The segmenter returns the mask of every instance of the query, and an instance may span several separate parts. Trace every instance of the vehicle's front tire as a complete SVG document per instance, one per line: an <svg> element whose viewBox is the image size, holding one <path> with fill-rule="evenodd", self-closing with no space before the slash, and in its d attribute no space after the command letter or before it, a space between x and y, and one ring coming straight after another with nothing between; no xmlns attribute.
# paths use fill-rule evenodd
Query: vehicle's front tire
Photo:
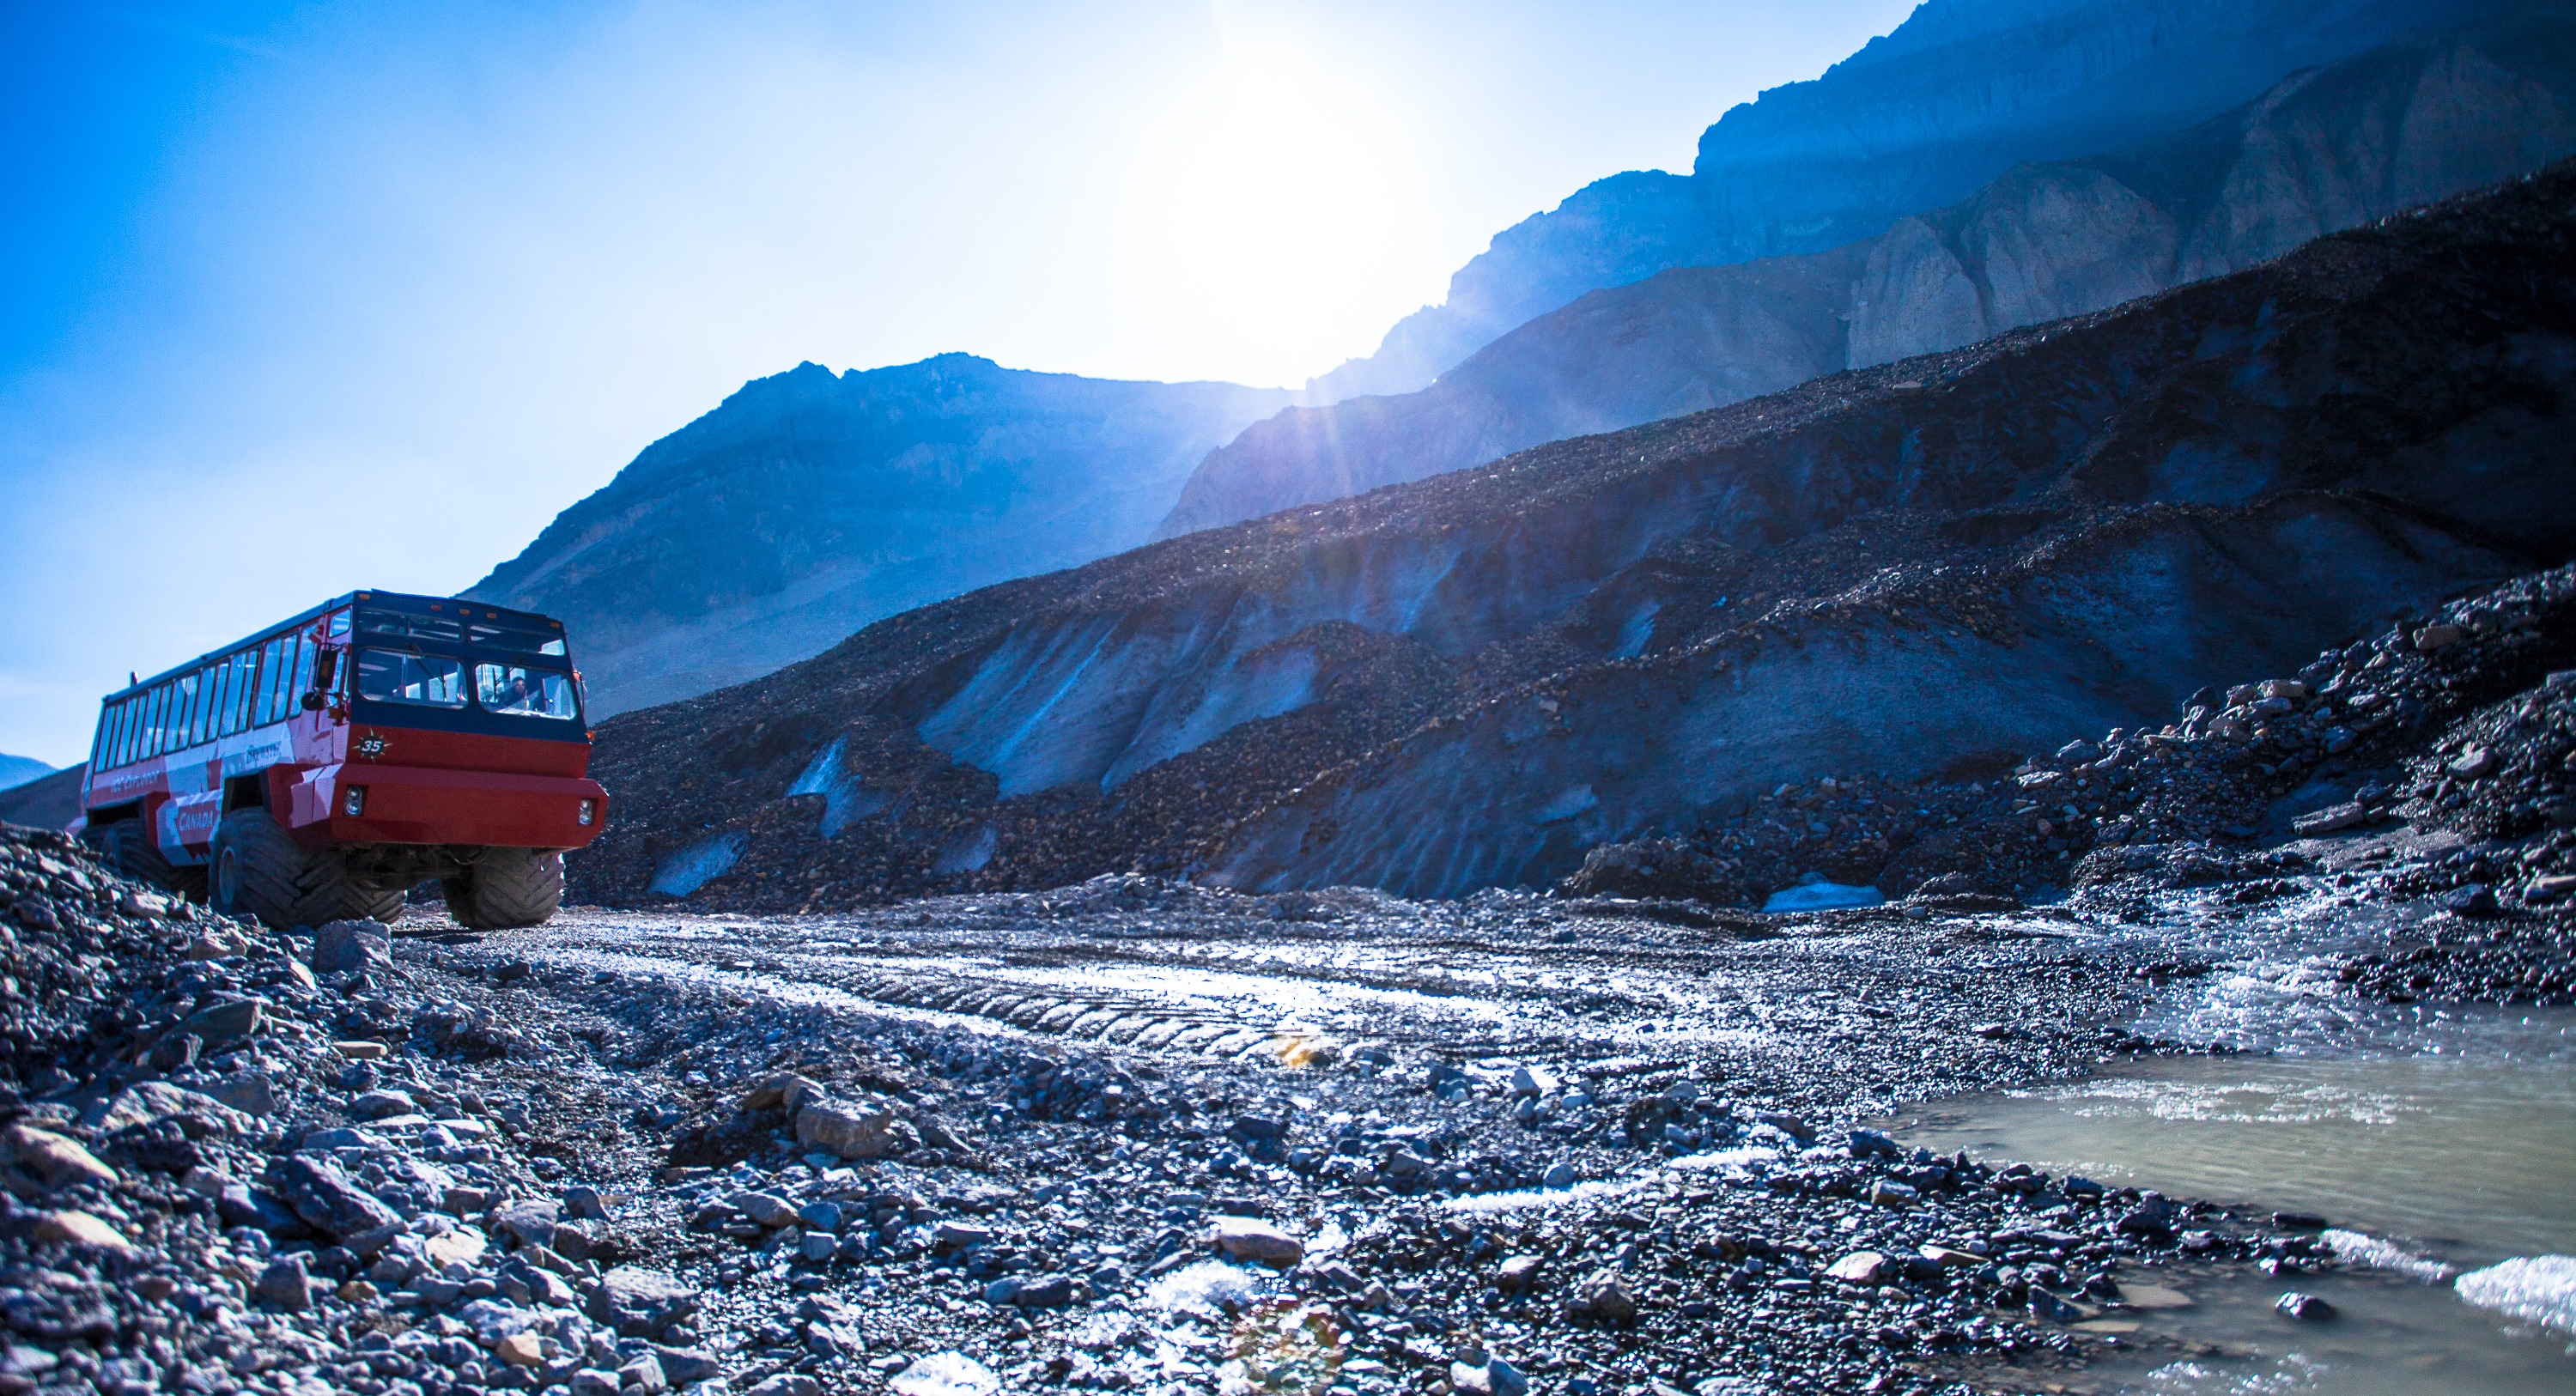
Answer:
<svg viewBox="0 0 2576 1396"><path fill-rule="evenodd" d="M126 820L109 825L97 835L108 860L120 874L185 896L202 897L207 891L206 869L173 865L160 850L148 827L141 820Z"/></svg>
<svg viewBox="0 0 2576 1396"><path fill-rule="evenodd" d="M350 881L342 858L333 850L305 853L265 809L247 808L228 814L217 828L209 858L209 902L218 912L253 916L274 929L313 928L334 920L371 918L389 925L398 920L403 911L403 892L361 888Z"/></svg>
<svg viewBox="0 0 2576 1396"><path fill-rule="evenodd" d="M563 890L563 866L560 851L491 847L460 876L441 880L448 911L460 926L476 930L525 927L543 924L559 909Z"/></svg>

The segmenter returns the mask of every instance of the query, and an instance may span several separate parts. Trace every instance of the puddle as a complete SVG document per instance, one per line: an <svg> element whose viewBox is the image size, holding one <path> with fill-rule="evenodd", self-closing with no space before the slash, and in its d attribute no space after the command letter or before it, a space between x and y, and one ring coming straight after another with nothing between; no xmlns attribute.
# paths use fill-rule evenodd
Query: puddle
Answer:
<svg viewBox="0 0 2576 1396"><path fill-rule="evenodd" d="M2272 1055L2145 1060L2081 1081L1932 1102L1887 1123L1906 1143L2032 1162L2051 1171L2218 1201L2322 1214L2337 1228L2330 1238L2352 1265L2340 1273L2270 1279L2242 1266L2173 1272L2170 1279L2196 1303L2137 1315L2143 1330L2219 1347L2224 1353L2151 1368L2096 1367L2115 1389L2139 1392L2365 1392L2560 1393L2576 1390L2576 1334L2548 1326L2570 1311L2565 1286L2576 1257L2576 1014L2454 1010L2358 1023L2332 1048L2314 1046L2314 1015L2289 1015ZM2271 1303L2290 1288L2324 1297L2342 1312L2328 1323L2300 1323L2274 1314Z"/></svg>

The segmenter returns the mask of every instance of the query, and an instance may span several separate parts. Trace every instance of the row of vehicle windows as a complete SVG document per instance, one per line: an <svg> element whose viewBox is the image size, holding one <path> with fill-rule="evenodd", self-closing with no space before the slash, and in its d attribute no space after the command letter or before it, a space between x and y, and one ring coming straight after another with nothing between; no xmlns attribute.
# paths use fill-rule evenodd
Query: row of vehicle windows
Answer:
<svg viewBox="0 0 2576 1396"><path fill-rule="evenodd" d="M93 753L93 769L114 768L285 719L298 707L302 694L312 688L318 648L310 632L273 637L193 672L167 679L143 693L105 707ZM330 617L330 636L345 638L349 619L345 612Z"/></svg>

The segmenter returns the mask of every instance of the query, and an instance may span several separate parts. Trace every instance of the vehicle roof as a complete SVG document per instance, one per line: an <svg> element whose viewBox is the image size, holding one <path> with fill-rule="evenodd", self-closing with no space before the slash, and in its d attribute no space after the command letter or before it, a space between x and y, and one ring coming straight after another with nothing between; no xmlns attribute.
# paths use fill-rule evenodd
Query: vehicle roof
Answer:
<svg viewBox="0 0 2576 1396"><path fill-rule="evenodd" d="M337 609L359 603L399 610L457 609L459 615L475 610L492 619L510 619L530 623L537 628L563 629L561 622L541 614L454 598L368 589L342 594L288 618L263 626L241 639L172 666L105 695L101 702L114 702L150 688L166 680L202 668L282 632L294 630Z"/></svg>

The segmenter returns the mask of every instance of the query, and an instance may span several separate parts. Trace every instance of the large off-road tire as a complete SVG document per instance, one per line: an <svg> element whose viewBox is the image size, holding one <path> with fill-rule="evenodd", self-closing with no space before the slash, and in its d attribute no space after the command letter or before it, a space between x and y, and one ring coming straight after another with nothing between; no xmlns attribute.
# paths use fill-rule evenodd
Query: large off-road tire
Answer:
<svg viewBox="0 0 2576 1396"><path fill-rule="evenodd" d="M551 850L492 848L466 870L465 876L441 880L448 910L459 925L471 929L502 929L539 925L550 919L560 907L564 878L561 854Z"/></svg>
<svg viewBox="0 0 2576 1396"><path fill-rule="evenodd" d="M189 897L203 897L207 887L206 869L173 865L159 849L148 826L140 820L125 820L107 826L98 833L98 841L109 861L122 875Z"/></svg>
<svg viewBox="0 0 2576 1396"><path fill-rule="evenodd" d="M370 918L390 925L401 917L404 893L359 887L350 880L340 855L329 849L308 853L299 847L265 809L249 808L227 814L215 833L209 859L209 902L217 911L251 915L275 929L314 928L335 920Z"/></svg>

